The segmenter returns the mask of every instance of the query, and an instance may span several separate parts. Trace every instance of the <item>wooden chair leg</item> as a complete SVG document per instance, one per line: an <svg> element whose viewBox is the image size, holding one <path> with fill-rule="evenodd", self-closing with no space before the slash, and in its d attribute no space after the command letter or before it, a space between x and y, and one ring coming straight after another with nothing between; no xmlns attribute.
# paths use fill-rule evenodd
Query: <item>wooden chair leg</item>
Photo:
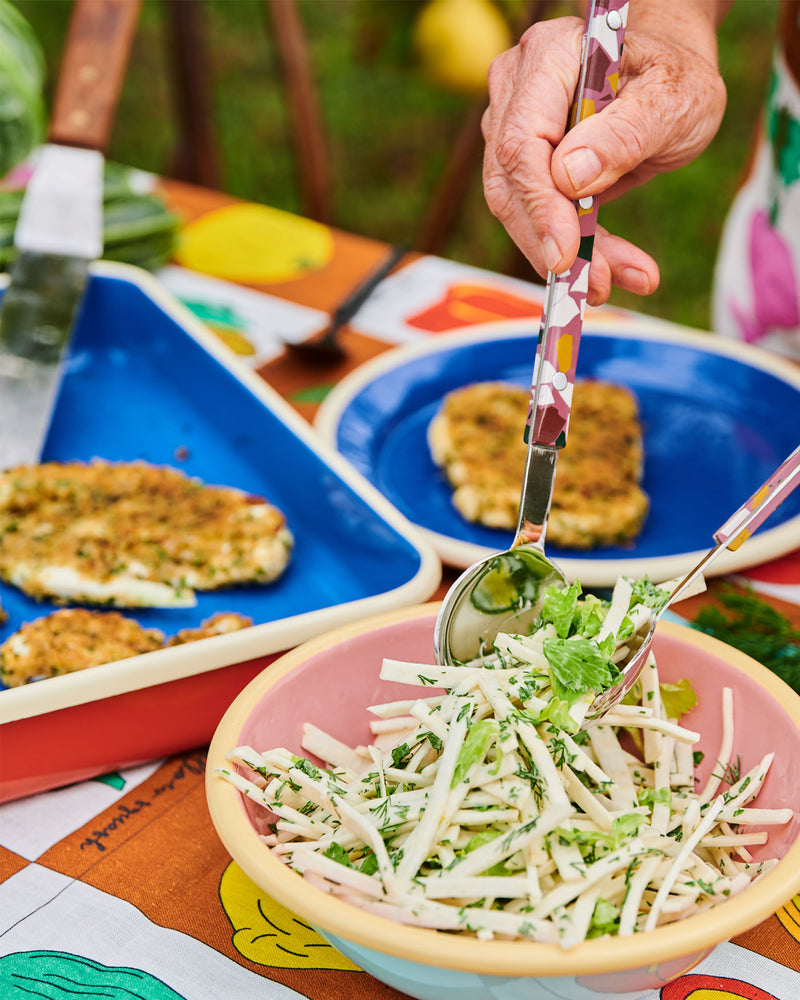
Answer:
<svg viewBox="0 0 800 1000"><path fill-rule="evenodd" d="M328 150L320 111L307 41L295 0L264 0L274 32L288 106L305 214L314 219L327 223L331 221L331 188Z"/></svg>
<svg viewBox="0 0 800 1000"><path fill-rule="evenodd" d="M474 177L482 162L483 139L481 131L481 120L487 101L482 97L470 109L459 133L439 184L432 198L421 226L417 242L418 249L431 254L441 253L445 248L470 189ZM541 18L547 5L547 0L530 0L514 28L517 35Z"/></svg>
<svg viewBox="0 0 800 1000"><path fill-rule="evenodd" d="M417 240L417 247L420 251L431 254L441 254L453 230L475 176L476 170L480 164L483 145L480 123L486 102L482 99L470 109L458 135L442 176L423 220Z"/></svg>
<svg viewBox="0 0 800 1000"><path fill-rule="evenodd" d="M202 0L166 0L166 30L169 53L168 63L172 77L178 133L177 142L168 171L171 177L215 189L221 187L221 171L219 154L212 126L211 80L206 37L203 21Z"/></svg>

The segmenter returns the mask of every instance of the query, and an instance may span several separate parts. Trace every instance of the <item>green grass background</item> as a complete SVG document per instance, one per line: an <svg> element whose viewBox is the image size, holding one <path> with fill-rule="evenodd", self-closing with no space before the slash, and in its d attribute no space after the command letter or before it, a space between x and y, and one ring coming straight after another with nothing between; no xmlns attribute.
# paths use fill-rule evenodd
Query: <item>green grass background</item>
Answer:
<svg viewBox="0 0 800 1000"><path fill-rule="evenodd" d="M309 41L328 139L335 190L334 223L344 229L388 241L416 243L422 218L444 169L453 141L476 98L443 91L426 80L415 61L411 35L421 0L298 0ZM612 302L704 329L709 326L710 289L717 244L725 213L745 168L749 145L763 101L774 37L777 0L736 0L720 32L720 65L728 86L728 109L713 145L689 167L658 178L602 209L602 224L646 248L658 261L663 275L660 289L646 300L615 291ZM278 65L264 0L205 0L203 11L210 46L213 123L223 168L222 189L234 195L298 212L301 206ZM167 173L176 136L164 0L145 0L108 157L149 170ZM477 157L470 192L444 255L476 266L517 273L518 260L505 231L484 205ZM69 0L16 0L16 6L29 19L45 49L49 72L48 96L55 78L70 7ZM570 8L571 4L549 3L548 17ZM518 11L519 0L499 0L511 15Z"/></svg>

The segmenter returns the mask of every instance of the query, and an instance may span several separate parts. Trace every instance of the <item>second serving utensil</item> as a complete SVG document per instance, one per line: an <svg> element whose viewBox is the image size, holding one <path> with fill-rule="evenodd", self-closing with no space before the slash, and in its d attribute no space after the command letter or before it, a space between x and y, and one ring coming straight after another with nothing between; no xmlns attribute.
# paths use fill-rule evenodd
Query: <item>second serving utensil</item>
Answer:
<svg viewBox="0 0 800 1000"><path fill-rule="evenodd" d="M410 250L407 246L401 245L392 248L380 263L339 305L333 313L329 324L324 330L305 340L296 342L286 342L285 346L296 355L310 361L325 362L333 362L343 359L345 352L338 338L339 333L343 326L350 322L379 285L394 269Z"/></svg>
<svg viewBox="0 0 800 1000"><path fill-rule="evenodd" d="M548 584L566 581L563 573L544 553L544 539L551 501L558 453L566 440L598 208L597 198L585 198L576 204L581 237L577 259L565 274L548 274L545 304L539 334L534 383L525 436L528 448L516 536L510 549L472 564L456 581L446 595L435 625L434 648L437 663L451 663L471 659L500 631L521 631L534 616ZM627 0L592 0L587 7L581 72L571 111L570 126L607 106L615 97L628 7Z"/></svg>
<svg viewBox="0 0 800 1000"><path fill-rule="evenodd" d="M587 714L587 719L595 719L607 713L632 689L648 660L657 624L665 611L673 604L692 594L692 586L702 575L705 570L724 550L737 550L800 483L800 446L798 446L755 493L731 515L713 535L716 545L703 556L698 562L671 590L669 598L650 618L639 631L640 641L634 641L631 654L618 666L622 672L620 680L595 700Z"/></svg>

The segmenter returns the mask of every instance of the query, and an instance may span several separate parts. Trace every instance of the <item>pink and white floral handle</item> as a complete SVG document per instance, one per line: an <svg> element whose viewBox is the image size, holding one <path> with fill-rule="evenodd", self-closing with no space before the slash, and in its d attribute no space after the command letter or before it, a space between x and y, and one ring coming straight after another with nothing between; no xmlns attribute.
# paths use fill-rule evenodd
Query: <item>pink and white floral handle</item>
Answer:
<svg viewBox="0 0 800 1000"><path fill-rule="evenodd" d="M531 399L525 431L525 439L544 446L563 447L566 441L584 309L588 290L588 276L598 212L598 198L588 198L576 203L581 237L577 259L568 271L560 275L548 274L546 301L540 328ZM589 0L584 35L581 74L570 113L570 126L605 108L616 96L625 27L627 20L629 0Z"/></svg>
<svg viewBox="0 0 800 1000"><path fill-rule="evenodd" d="M793 489L800 484L800 446L798 446L751 498L729 517L713 536L719 545L734 551L740 547L775 509L782 503Z"/></svg>
<svg viewBox="0 0 800 1000"><path fill-rule="evenodd" d="M781 464L763 485L739 508L726 521L713 536L716 544L673 589L669 600L652 622L651 634L660 615L672 603L684 596L693 582L702 575L710 563L726 550L734 551L740 547L775 509L779 506L800 483L800 445Z"/></svg>

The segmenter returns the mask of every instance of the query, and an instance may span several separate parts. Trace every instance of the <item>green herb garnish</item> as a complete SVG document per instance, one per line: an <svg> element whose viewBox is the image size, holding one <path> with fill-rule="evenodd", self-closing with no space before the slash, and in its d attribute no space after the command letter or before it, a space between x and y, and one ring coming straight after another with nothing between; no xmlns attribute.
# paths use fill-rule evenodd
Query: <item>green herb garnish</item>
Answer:
<svg viewBox="0 0 800 1000"><path fill-rule="evenodd" d="M702 631L738 649L769 668L796 691L800 692L800 633L784 615L755 595L751 589L744 593L730 590L717 595L728 614L716 606L703 607L693 621L693 625Z"/></svg>

